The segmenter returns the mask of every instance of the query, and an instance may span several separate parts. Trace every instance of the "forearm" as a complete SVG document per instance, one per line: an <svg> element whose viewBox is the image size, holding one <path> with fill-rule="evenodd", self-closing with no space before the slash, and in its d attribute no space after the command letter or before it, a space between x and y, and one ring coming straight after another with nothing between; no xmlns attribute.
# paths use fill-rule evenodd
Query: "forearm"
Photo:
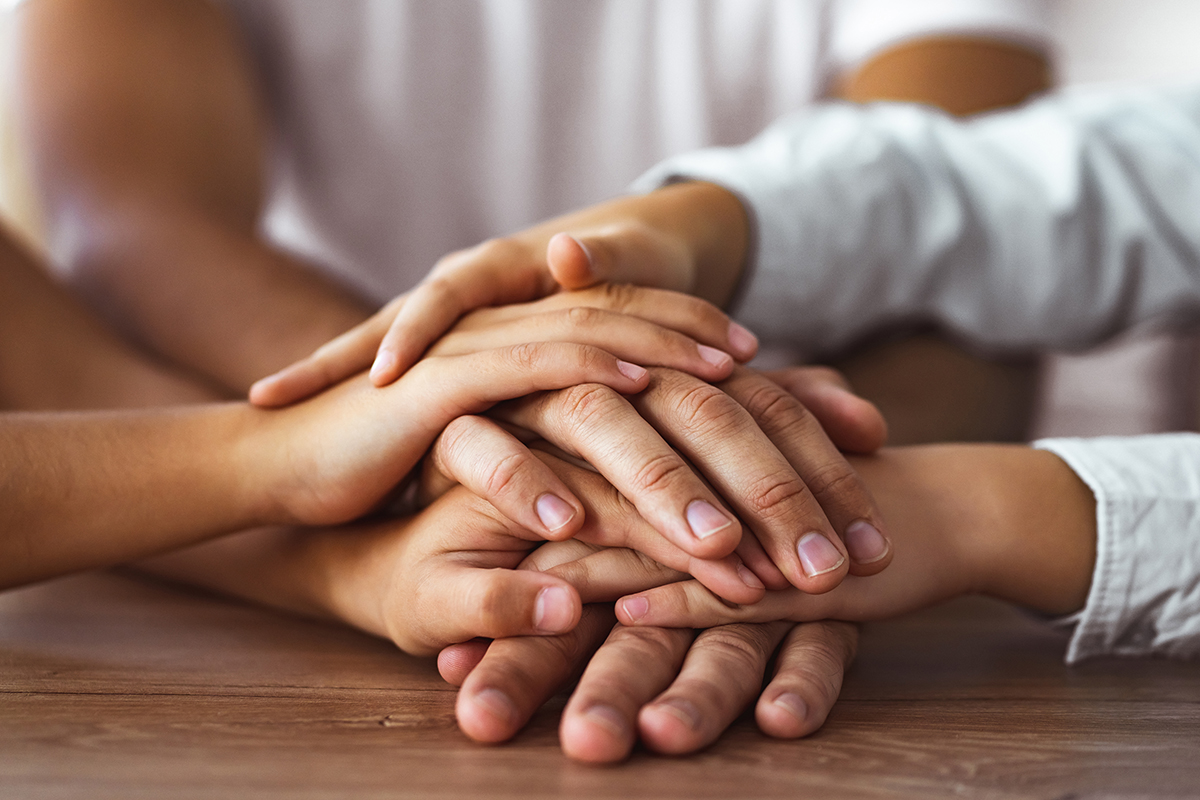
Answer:
<svg viewBox="0 0 1200 800"><path fill-rule="evenodd" d="M41 0L23 5L18 21L18 114L43 200L50 247L77 287L151 349L240 394L255 379L308 352L365 317L366 305L257 239L265 189L269 126L251 67L234 30L218 6L201 0L117 2Z"/></svg>
<svg viewBox="0 0 1200 800"><path fill-rule="evenodd" d="M0 422L0 529L3 533L0 585L11 586L66 572L113 565L262 523L272 508L266 488L270 475L264 465L269 463L249 435L261 412L233 404L150 412L97 412L5 415Z"/></svg>

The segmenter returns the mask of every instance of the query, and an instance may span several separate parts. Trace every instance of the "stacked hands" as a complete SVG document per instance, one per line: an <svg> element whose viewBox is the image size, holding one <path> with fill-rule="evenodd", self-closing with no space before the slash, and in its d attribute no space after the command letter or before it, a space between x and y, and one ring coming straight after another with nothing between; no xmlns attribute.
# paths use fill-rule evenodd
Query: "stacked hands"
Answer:
<svg viewBox="0 0 1200 800"><path fill-rule="evenodd" d="M441 674L460 688L456 710L461 729L481 742L508 740L561 687L578 676L559 731L567 755L593 763L624 759L638 740L659 753L686 753L712 743L757 695L756 719L766 734L783 737L806 736L825 722L857 643L853 621L892 616L967 592L984 592L1050 613L1074 612L1087 594L1095 539L1091 493L1056 455L1017 446L938 446L882 450L887 431L882 416L829 369L804 367L762 374L741 365L756 353L756 339L706 300L676 290L727 297L733 286L707 283L703 266L731 239L742 254L745 242L704 232L745 230L737 200L737 224L716 225L699 213L652 218L653 209L690 189L663 189L626 224L611 212L645 199L623 199L600 209L604 225L568 218L443 259L427 280L368 321L251 389L254 404L284 410L255 410L256 453L284 453L280 475L257 523L340 524L388 504L398 487L415 479L418 510L402 518L375 518L357 524L355 537L310 535L332 572L314 606L421 655L437 654Z"/></svg>
<svg viewBox="0 0 1200 800"><path fill-rule="evenodd" d="M1080 609L1088 591L1096 543L1094 497L1066 464L1050 453L1023 447L965 445L882 450L886 428L877 408L853 395L835 372L813 367L761 374L741 365L755 355L757 340L708 301L730 297L746 248L744 211L735 197L707 184L683 184L623 199L449 256L414 290L309 357L252 387L251 403L217 403L142 410L9 414L0 428L0 482L10 485L0 510L0 588L165 553L150 568L172 576L198 567L232 582L243 596L336 618L390 639L410 654L436 655L444 678L461 686L456 713L463 731L482 741L508 740L563 684L580 679L561 721L562 746L571 757L600 763L625 758L639 739L656 752L687 753L713 742L755 697L758 725L771 736L800 737L820 727L836 698L857 639L850 622L893 615L967 592L984 592L1055 614ZM23 353L30 364L72 356L78 343L103 339L103 327L77 312L30 259L0 239L0 277L16 329L46 330L47 348ZM113 341L92 353L110 367L129 359ZM417 501L400 516L385 514L405 491ZM251 531L187 551L180 548L239 531Z"/></svg>
<svg viewBox="0 0 1200 800"><path fill-rule="evenodd" d="M593 762L626 758L638 736L653 750L684 753L711 743L759 691L769 658L779 649L775 675L756 706L759 724L768 734L791 737L811 733L824 721L856 645L855 628L838 622L795 626L785 621L839 616L835 602L812 614L805 600L885 569L894 555L879 508L843 452L871 453L883 444L886 426L875 407L850 393L838 374L820 367L758 373L739 364L756 354L756 338L707 301L673 291L608 283L573 291L555 289L621 275L625 265L657 259L650 273L690 283L680 264L696 263L695 255L639 229L616 226L590 237L551 236L541 263L516 241L494 242L450 257L420 286L309 358L253 386L250 398L260 406L283 406L342 382L296 409L316 414L354 393L361 439L316 442L296 437L292 425L279 441L292 471L275 501L296 523L325 524L353 517L402 481L429 444L416 491L422 512L402 520L377 520L352 584L331 601L346 618L417 655L437 654L442 676L461 687L457 711L462 730L482 742L507 740L592 656L562 719L562 742L569 756ZM400 421L386 416L396 408L422 410ZM400 441L411 457L396 457Z"/></svg>

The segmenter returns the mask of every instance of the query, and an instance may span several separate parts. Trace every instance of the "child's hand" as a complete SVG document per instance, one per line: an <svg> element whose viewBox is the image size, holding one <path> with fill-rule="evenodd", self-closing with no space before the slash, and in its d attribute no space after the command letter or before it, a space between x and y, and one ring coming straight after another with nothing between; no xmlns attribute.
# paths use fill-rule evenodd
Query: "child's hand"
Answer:
<svg viewBox="0 0 1200 800"><path fill-rule="evenodd" d="M967 593L982 592L1058 615L1080 609L1088 591L1095 554L1095 502L1089 490L1061 460L1049 453L1016 446L962 445L896 449L855 463L887 514L895 544L895 560L885 573L869 578L849 577L835 589L818 597L791 589L770 592L758 603L734 608L724 604L694 581L676 583L621 599L617 604L618 619L624 624L672 627L704 627L738 621L838 619L857 622L894 616Z"/></svg>
<svg viewBox="0 0 1200 800"><path fill-rule="evenodd" d="M392 301L370 319L315 351L312 355L255 384L250 393L250 400L260 406L283 406L313 394L371 366L371 379L378 387L392 382L420 358L424 351L466 313L479 308L532 301L562 289L578 289L605 282L665 288L723 302L731 292L742 267L747 237L744 210L734 195L708 183L680 184L643 196L621 198L540 225L510 237L498 239L444 257L418 287ZM725 318L722 325L693 336L703 343L729 353L742 362L753 357L757 344L751 334ZM647 320L661 322L655 307Z"/></svg>

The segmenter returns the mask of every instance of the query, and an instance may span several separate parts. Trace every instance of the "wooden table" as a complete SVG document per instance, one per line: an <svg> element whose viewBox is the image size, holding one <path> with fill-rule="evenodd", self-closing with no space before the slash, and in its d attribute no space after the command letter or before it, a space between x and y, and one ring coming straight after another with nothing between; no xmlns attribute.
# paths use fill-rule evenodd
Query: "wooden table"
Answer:
<svg viewBox="0 0 1200 800"><path fill-rule="evenodd" d="M711 749L690 758L662 758L640 752L619 768L592 768L565 761L557 748L556 727L561 698L547 706L515 741L503 746L476 746L457 730L453 716L454 690L442 682L431 662L404 656L388 644L356 633L127 577L90 574L0 596L0 798L516 797L1035 797L1200 797L1200 664L1111 660L1064 668L1064 636L1000 605L973 599L897 622L867 626L857 664L825 729L806 740L785 742L762 737L748 718L740 721Z"/></svg>

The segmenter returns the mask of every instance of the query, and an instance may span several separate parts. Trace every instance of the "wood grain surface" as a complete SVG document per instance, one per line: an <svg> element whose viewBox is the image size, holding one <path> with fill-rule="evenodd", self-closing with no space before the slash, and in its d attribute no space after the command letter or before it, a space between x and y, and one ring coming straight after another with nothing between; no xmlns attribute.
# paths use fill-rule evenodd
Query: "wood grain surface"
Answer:
<svg viewBox="0 0 1200 800"><path fill-rule="evenodd" d="M663 758L641 752L619 767L593 768L570 763L557 750L556 724L563 698L550 702L515 741L498 747L473 744L458 731L453 718L454 689L441 681L431 661L406 657L388 643L342 629L119 575L78 576L0 596L0 798L389 798L393 797L494 798L948 797L1031 798L1200 797L1200 664L1108 659L1069 669L1062 664L1065 636L1016 611L978 599L864 629L860 657L824 730L802 741L768 740L745 717L709 750L689 758Z"/></svg>

